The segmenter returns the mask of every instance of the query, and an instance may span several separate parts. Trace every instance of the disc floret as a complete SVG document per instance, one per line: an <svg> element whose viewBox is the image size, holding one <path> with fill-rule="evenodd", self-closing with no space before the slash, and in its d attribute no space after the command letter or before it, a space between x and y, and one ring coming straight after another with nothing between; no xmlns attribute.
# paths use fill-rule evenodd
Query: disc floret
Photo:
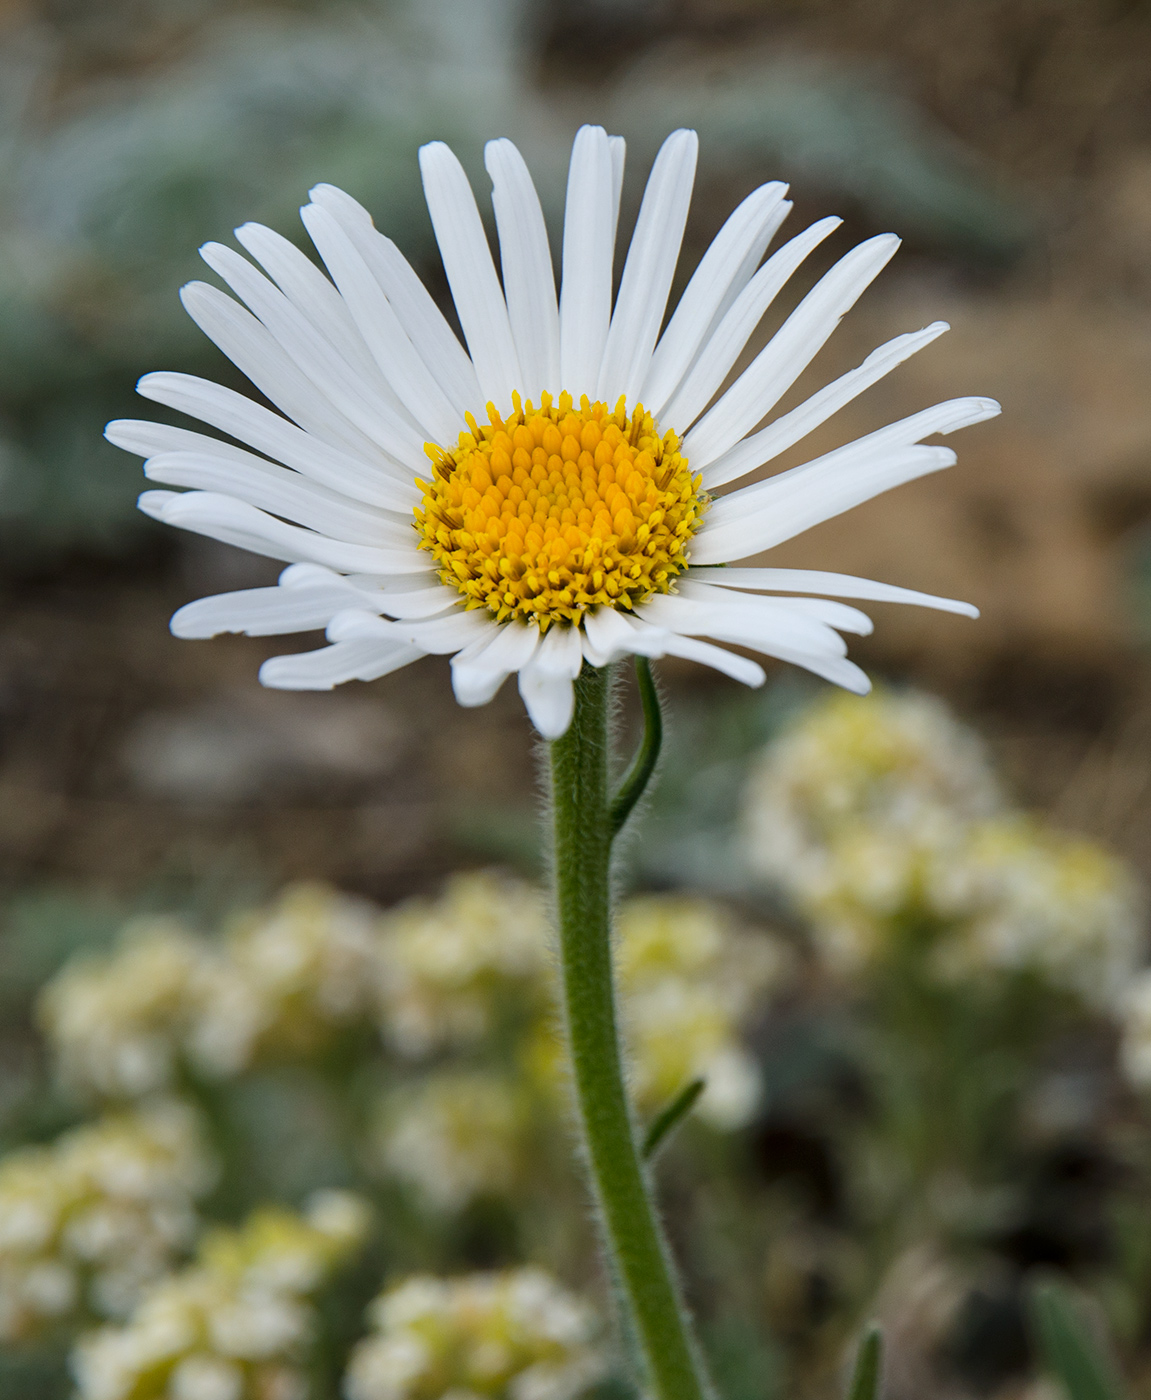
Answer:
<svg viewBox="0 0 1151 1400"><path fill-rule="evenodd" d="M630 610L657 594L671 591L676 577L687 567L688 542L700 526L708 501L680 450L680 439L671 431L661 436L653 416L639 404L629 413L623 396L613 409L582 396L578 410L566 391L556 399L544 392L539 409L513 394L513 412L504 419L488 404L490 423L480 426L470 414L453 452L429 443L425 449L433 464L431 482L418 481L425 494L415 513L421 548L433 554L442 581L462 593L468 608L488 607L498 621L535 620L544 631L554 622L579 623L585 611L602 605Z"/></svg>

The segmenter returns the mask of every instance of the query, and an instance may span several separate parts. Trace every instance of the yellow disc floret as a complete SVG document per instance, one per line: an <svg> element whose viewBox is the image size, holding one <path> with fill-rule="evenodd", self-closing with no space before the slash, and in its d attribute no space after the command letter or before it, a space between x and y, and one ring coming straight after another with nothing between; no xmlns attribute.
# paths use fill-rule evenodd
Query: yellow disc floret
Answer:
<svg viewBox="0 0 1151 1400"><path fill-rule="evenodd" d="M638 405L629 416L622 396L614 411L584 395L577 411L569 393L555 401L545 392L538 410L513 395L514 410L505 420L489 405L490 424L480 427L471 416L455 450L447 452L433 443L425 448L434 465L431 481L418 483L424 491L422 506L414 511L422 547L434 556L442 581L459 590L469 608L487 607L498 620L536 620L542 631L558 620L578 625L585 611L600 606L630 609L669 589L687 565L687 545L700 524L707 502L698 476L693 477L674 432L660 436L654 418Z"/></svg>

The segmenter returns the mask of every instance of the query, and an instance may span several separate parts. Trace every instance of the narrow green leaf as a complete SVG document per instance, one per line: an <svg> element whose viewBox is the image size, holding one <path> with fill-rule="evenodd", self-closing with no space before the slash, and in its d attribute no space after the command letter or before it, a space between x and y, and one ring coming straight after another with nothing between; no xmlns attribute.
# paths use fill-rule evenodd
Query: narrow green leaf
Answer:
<svg viewBox="0 0 1151 1400"><path fill-rule="evenodd" d="M882 1332L879 1326L873 1323L868 1326L860 1343L847 1400L876 1400L880 1381L882 1357Z"/></svg>
<svg viewBox="0 0 1151 1400"><path fill-rule="evenodd" d="M651 1124L646 1134L642 1149L642 1157L646 1160L650 1160L658 1148L689 1112L705 1088L706 1081L702 1078L697 1078L689 1083L658 1115Z"/></svg>
<svg viewBox="0 0 1151 1400"><path fill-rule="evenodd" d="M1053 1279L1036 1284L1031 1295L1032 1314L1041 1356L1046 1367L1061 1383L1069 1400L1122 1400L1124 1391L1110 1359L1094 1335L1072 1290Z"/></svg>

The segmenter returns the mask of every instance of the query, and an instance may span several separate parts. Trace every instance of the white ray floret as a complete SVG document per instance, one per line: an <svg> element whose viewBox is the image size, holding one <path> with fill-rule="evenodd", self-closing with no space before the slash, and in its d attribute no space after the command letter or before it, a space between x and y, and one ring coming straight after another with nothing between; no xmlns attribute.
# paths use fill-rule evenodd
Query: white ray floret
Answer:
<svg viewBox="0 0 1151 1400"><path fill-rule="evenodd" d="M180 293L189 313L273 407L197 377L167 371L143 377L140 393L225 435L130 419L108 424L108 440L144 458L146 476L169 489L144 491L140 508L164 522L288 563L277 584L192 601L172 617L176 636L326 634L325 646L265 661L259 677L269 687L314 690L385 675L424 655L449 655L455 696L463 706L485 705L512 674L537 730L555 739L570 723L576 674L630 655L690 658L754 687L765 671L733 645L798 665L851 690L866 691L869 680L847 657L842 633L867 635L871 620L848 600L908 603L975 617L971 604L831 572L737 565L889 488L953 464L953 450L923 441L994 416L1000 406L977 396L940 403L793 468L710 500L709 494L762 468L947 329L943 321L897 337L785 414L769 416L899 246L891 233L866 240L824 273L744 371L724 387L768 309L839 220L823 219L762 260L791 206L778 182L754 190L729 217L696 268L661 334L688 214L699 146L694 131L673 132L652 168L614 302L612 292L624 159L624 141L590 125L576 135L569 172L558 293L543 212L525 161L510 140L490 141L485 150L499 250L499 274L469 181L453 152L437 141L419 152L424 191L466 348L402 254L349 194L318 184L301 216L325 270L274 230L246 223L235 234L247 257L217 242L204 245L203 258L239 300L201 282ZM677 536L637 474L652 452L677 470L692 511ZM461 461L478 461L445 507L430 482L453 482ZM603 435L610 420L633 434L623 459ZM459 525L450 501L481 510Z"/></svg>

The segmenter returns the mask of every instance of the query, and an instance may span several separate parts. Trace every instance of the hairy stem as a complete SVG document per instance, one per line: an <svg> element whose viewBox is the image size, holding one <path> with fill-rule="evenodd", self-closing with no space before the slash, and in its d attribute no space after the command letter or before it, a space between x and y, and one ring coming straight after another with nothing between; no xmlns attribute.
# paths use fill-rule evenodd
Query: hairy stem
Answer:
<svg viewBox="0 0 1151 1400"><path fill-rule="evenodd" d="M635 1337L648 1374L642 1379L655 1400L702 1400L710 1393L699 1354L693 1342L670 1255L658 1221L641 1161L625 1086L615 1008L611 942L610 875L613 830L608 794L608 671L586 666L576 682L575 714L568 731L551 745L554 862L568 1045L587 1162L605 1244L626 1312L625 1331Z"/></svg>

